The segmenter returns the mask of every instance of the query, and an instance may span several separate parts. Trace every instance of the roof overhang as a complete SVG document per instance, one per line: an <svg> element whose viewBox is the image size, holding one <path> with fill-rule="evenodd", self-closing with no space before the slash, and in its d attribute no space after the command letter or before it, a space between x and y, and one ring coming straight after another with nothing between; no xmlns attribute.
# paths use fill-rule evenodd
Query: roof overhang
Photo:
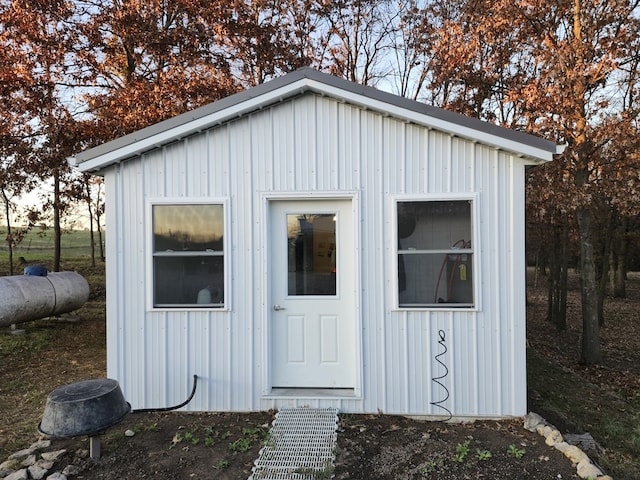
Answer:
<svg viewBox="0 0 640 480"><path fill-rule="evenodd" d="M370 110L487 145L525 157L532 163L551 161L554 155L562 153L564 147L530 134L505 128L374 89L307 68L303 68L284 76L244 91L82 152L68 159L70 165L77 167L82 172L99 172L109 166L135 156L264 108L308 92L329 97Z"/></svg>

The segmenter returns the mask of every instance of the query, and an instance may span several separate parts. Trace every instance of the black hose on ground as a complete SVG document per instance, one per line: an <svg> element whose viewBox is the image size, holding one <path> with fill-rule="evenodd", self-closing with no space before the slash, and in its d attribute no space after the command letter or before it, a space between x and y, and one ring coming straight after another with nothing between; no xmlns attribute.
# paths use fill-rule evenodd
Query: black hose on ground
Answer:
<svg viewBox="0 0 640 480"><path fill-rule="evenodd" d="M155 408L148 408L132 410L132 413L141 413L160 412L164 412L176 410L185 406L192 400L195 394L197 385L198 376L194 374L193 377L193 387L191 393L187 399L183 402L181 404L169 407Z"/></svg>

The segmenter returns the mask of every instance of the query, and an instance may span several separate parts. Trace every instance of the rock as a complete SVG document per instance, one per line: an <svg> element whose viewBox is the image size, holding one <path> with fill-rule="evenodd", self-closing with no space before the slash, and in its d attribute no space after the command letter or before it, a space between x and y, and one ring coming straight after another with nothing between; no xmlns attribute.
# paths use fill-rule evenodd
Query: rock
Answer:
<svg viewBox="0 0 640 480"><path fill-rule="evenodd" d="M47 480L67 480L67 477L63 474L59 472L57 472L53 474L48 476L46 479Z"/></svg>
<svg viewBox="0 0 640 480"><path fill-rule="evenodd" d="M55 462L58 458L67 452L65 449L64 449L52 452L43 452L41 455L44 460L47 460Z"/></svg>
<svg viewBox="0 0 640 480"><path fill-rule="evenodd" d="M575 465L577 465L586 460L586 461L590 463L590 461L588 457L582 450L575 446L570 445L566 447L562 453Z"/></svg>
<svg viewBox="0 0 640 480"><path fill-rule="evenodd" d="M17 469L19 465L19 461L15 459L10 459L0 464L0 471L5 470L13 470Z"/></svg>
<svg viewBox="0 0 640 480"><path fill-rule="evenodd" d="M603 472L599 468L592 464L590 460L587 459L580 462L577 467L577 472L580 477L584 479L594 479L599 477L603 475Z"/></svg>
<svg viewBox="0 0 640 480"><path fill-rule="evenodd" d="M4 469L0 468L0 479L3 479L8 476L15 472L15 470L11 469Z"/></svg>
<svg viewBox="0 0 640 480"><path fill-rule="evenodd" d="M564 441L563 441L554 445L554 448L561 452L562 453L564 453L565 450L570 447L570 445Z"/></svg>
<svg viewBox="0 0 640 480"><path fill-rule="evenodd" d="M529 412L524 418L524 428L531 432L535 432L538 425L546 424L546 421L539 415L533 412Z"/></svg>
<svg viewBox="0 0 640 480"><path fill-rule="evenodd" d="M567 434L565 437L565 441L570 444L578 447L587 452L601 453L605 450L597 443L589 432L582 434Z"/></svg>
<svg viewBox="0 0 640 480"><path fill-rule="evenodd" d="M136 434L135 433L133 430L127 429L124 433L125 436L128 437L132 437Z"/></svg>
<svg viewBox="0 0 640 480"><path fill-rule="evenodd" d="M36 462L36 455L34 454L30 454L32 455L27 456L21 463L22 466L27 467L34 465Z"/></svg>
<svg viewBox="0 0 640 480"><path fill-rule="evenodd" d="M536 430L537 433L545 438L551 434L555 429L552 426L539 424Z"/></svg>
<svg viewBox="0 0 640 480"><path fill-rule="evenodd" d="M54 462L52 461L41 459L36 462L36 466L37 466L44 469L49 470L53 468Z"/></svg>
<svg viewBox="0 0 640 480"><path fill-rule="evenodd" d="M80 459L84 459L88 458L90 454L89 450L85 449L80 449L76 451L76 457Z"/></svg>
<svg viewBox="0 0 640 480"><path fill-rule="evenodd" d="M553 429L553 431L547 435L545 439L545 443L550 446L553 446L561 442L563 442L563 437L561 433L557 430Z"/></svg>
<svg viewBox="0 0 640 480"><path fill-rule="evenodd" d="M49 469L43 468L37 465L33 465L29 467L28 466L28 471L31 478L35 480L40 480L44 478L45 476L49 471Z"/></svg>
<svg viewBox="0 0 640 480"><path fill-rule="evenodd" d="M33 449L28 448L30 449L24 449L14 453L8 457L11 460L15 459L16 460L21 460L25 458L34 453Z"/></svg>
<svg viewBox="0 0 640 480"><path fill-rule="evenodd" d="M80 472L80 468L74 465L67 465L69 466L65 467L63 471L62 470L63 475L67 476L71 476L76 475Z"/></svg>
<svg viewBox="0 0 640 480"><path fill-rule="evenodd" d="M39 440L30 446L30 450L34 452L48 448L51 446L51 440L46 440L42 439L44 440Z"/></svg>
<svg viewBox="0 0 640 480"><path fill-rule="evenodd" d="M28 472L26 468L17 471L11 474L3 480L28 480Z"/></svg>

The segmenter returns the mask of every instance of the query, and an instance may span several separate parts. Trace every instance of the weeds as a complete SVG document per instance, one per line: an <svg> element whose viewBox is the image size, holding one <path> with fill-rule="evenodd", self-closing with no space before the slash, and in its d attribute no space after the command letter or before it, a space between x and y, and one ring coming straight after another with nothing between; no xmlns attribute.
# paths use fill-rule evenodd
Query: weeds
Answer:
<svg viewBox="0 0 640 480"><path fill-rule="evenodd" d="M444 465L444 461L441 457L436 460L431 460L425 464L419 469L419 473L423 476L428 476L436 472L440 468Z"/></svg>
<svg viewBox="0 0 640 480"><path fill-rule="evenodd" d="M461 444L457 444L456 448L456 452L453 458L454 462L463 463L470 451L470 440L468 439Z"/></svg>
<svg viewBox="0 0 640 480"><path fill-rule="evenodd" d="M300 475L309 476L316 480L328 480L333 478L334 466L328 463L323 467L319 468L307 467L299 467L295 469L292 473Z"/></svg>
<svg viewBox="0 0 640 480"><path fill-rule="evenodd" d="M521 459L525 454L527 450L516 447L516 445L512 444L510 444L507 450L507 454L517 459Z"/></svg>
<svg viewBox="0 0 640 480"><path fill-rule="evenodd" d="M491 457L492 459L492 455L491 451L487 450L476 449L476 456L477 460L481 461L485 461L490 459Z"/></svg>
<svg viewBox="0 0 640 480"><path fill-rule="evenodd" d="M229 443L229 449L234 453L238 453L245 452L251 449L253 443L251 439L246 437L241 437L243 438L238 439L233 442Z"/></svg>

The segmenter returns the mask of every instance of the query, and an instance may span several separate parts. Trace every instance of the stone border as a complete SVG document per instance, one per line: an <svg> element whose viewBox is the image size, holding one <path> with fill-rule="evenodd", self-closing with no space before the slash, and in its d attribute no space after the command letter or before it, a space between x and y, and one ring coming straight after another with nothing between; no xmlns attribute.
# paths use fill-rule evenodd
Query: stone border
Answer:
<svg viewBox="0 0 640 480"><path fill-rule="evenodd" d="M68 452L64 449L51 451L51 440L41 439L34 443L28 448L14 453L5 461L0 464L0 479L5 480L67 480L67 476L78 474L79 469L72 465L67 466L62 472L52 472L55 462Z"/></svg>
<svg viewBox="0 0 640 480"><path fill-rule="evenodd" d="M536 432L545 438L545 443L563 453L572 463L577 469L578 476L583 479L596 480L614 480L609 476L604 474L590 459L585 452L575 445L571 445L565 441L562 435L554 426L550 424L541 416L533 412L529 412L524 418L524 428L529 431Z"/></svg>
<svg viewBox="0 0 640 480"><path fill-rule="evenodd" d="M48 451L51 447L51 442L47 440L39 440L28 448L12 454L7 461L0 463L0 480L66 480L68 475L74 475L78 473L78 468L71 464L61 472L50 473L54 462L63 455L67 453L66 450ZM536 432L545 438L545 443L561 452L576 466L578 477L587 480L614 480L609 476L604 474L579 447L567 443L560 432L542 417L534 412L530 412L524 418L524 428L529 431ZM81 457L88 457L89 451L82 451Z"/></svg>

